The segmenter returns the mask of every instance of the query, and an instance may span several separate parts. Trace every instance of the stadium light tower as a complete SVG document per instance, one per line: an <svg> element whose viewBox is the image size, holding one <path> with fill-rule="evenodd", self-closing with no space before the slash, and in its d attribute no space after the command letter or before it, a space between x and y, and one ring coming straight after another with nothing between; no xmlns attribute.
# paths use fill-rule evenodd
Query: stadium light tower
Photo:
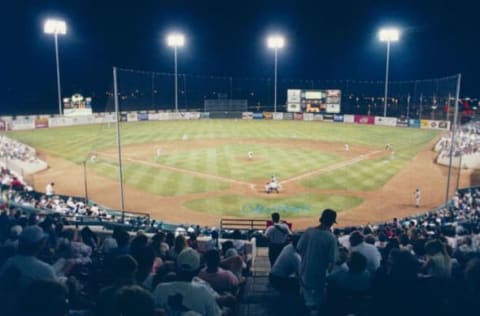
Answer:
<svg viewBox="0 0 480 316"><path fill-rule="evenodd" d="M52 19L47 19L44 24L44 33L49 34L53 34L54 36L55 49L56 59L57 85L59 115L62 115L61 94L60 73L59 64L58 41L58 35L65 35L67 30L66 22L62 20Z"/></svg>
<svg viewBox="0 0 480 316"><path fill-rule="evenodd" d="M177 47L183 47L185 43L185 38L183 34L177 33L172 33L167 36L167 45L174 48L174 66L175 76L174 80L175 100L175 112L178 112L178 83L177 62Z"/></svg>
<svg viewBox="0 0 480 316"><path fill-rule="evenodd" d="M384 107L384 117L386 117L387 109L388 86L389 68L390 43L395 42L399 40L399 30L394 28L385 28L380 30L378 34L380 42L386 42L387 44L386 70L385 84Z"/></svg>
<svg viewBox="0 0 480 316"><path fill-rule="evenodd" d="M267 44L268 48L274 49L275 55L274 86L274 111L276 114L277 110L277 75L278 53L278 49L279 49L283 48L285 44L285 40L283 36L279 35L272 35L267 37Z"/></svg>

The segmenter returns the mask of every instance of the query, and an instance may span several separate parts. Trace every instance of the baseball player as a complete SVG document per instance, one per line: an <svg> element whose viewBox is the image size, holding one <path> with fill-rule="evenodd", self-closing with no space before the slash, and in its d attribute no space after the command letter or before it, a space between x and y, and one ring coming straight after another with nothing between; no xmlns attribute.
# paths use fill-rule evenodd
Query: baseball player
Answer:
<svg viewBox="0 0 480 316"><path fill-rule="evenodd" d="M415 204L416 208L419 208L420 207L421 193L420 189L418 187L415 191Z"/></svg>
<svg viewBox="0 0 480 316"><path fill-rule="evenodd" d="M252 160L253 158L253 152L251 151L250 150L247 154L249 160Z"/></svg>

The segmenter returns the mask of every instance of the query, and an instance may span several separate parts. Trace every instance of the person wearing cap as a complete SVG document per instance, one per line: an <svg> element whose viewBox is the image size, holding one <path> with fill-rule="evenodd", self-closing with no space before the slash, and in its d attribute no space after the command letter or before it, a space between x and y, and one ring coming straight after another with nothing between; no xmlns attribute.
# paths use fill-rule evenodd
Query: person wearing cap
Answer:
<svg viewBox="0 0 480 316"><path fill-rule="evenodd" d="M317 309L323 303L325 288L327 271L331 270L335 264L338 251L336 239L330 228L336 223L336 211L329 209L325 209L322 213L319 226L308 228L302 235L297 245L297 251L301 254L302 260L300 271L300 280L302 293L306 307L312 310Z"/></svg>
<svg viewBox="0 0 480 316"><path fill-rule="evenodd" d="M21 302L19 300L25 292L28 287L36 280L53 281L57 280L52 266L36 258L43 248L47 240L47 236L41 228L36 226L29 226L22 231L19 236L19 243L18 254L8 259L0 270L0 306L2 306L2 315L16 315Z"/></svg>
<svg viewBox="0 0 480 316"><path fill-rule="evenodd" d="M156 307L164 309L167 315L192 311L207 316L212 316L221 315L221 310L216 301L216 299L212 294L205 286L198 282L192 282L193 278L200 272L200 256L198 252L191 248L186 248L179 253L176 259L176 266L177 280L173 282L163 283L158 284L153 293Z"/></svg>

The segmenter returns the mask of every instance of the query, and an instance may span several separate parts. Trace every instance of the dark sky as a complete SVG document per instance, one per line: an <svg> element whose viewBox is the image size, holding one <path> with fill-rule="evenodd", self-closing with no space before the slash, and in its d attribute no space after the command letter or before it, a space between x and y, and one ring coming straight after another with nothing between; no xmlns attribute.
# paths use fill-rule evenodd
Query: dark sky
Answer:
<svg viewBox="0 0 480 316"><path fill-rule="evenodd" d="M479 40L480 22L474 1L375 1L363 0L341 1L271 1L267 0L221 1L194 0L190 1L112 1L90 0L38 1L6 0L0 6L0 26L2 42L0 53L0 114L30 111L34 109L56 109L56 82L53 38L42 32L45 17L55 16L64 18L68 24L68 34L60 38L60 55L64 96L79 91L87 95L101 95L110 87L112 66L167 72L173 72L172 50L165 46L165 34L172 29L184 31L187 37L187 46L182 49L179 61L179 71L192 74L261 77L272 76L272 52L265 48L265 36L271 31L280 31L287 37L287 46L280 54L279 78L384 80L385 44L377 41L377 29L384 25L396 25L402 29L401 41L391 45L391 80L407 80L439 77L459 73L463 74L462 95L479 96L477 77L480 69Z"/></svg>

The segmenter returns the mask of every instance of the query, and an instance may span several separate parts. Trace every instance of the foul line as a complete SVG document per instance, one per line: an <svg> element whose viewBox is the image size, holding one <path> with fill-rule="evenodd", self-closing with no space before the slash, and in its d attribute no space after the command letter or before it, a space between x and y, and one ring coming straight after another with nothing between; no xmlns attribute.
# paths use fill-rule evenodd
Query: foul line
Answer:
<svg viewBox="0 0 480 316"><path fill-rule="evenodd" d="M157 168L161 169L165 169L169 170L183 173L191 175L195 175L203 177L222 181L232 183L249 186L252 186L252 183L242 181L220 176L210 174L192 170L175 167L147 161L123 156L125 160ZM117 156L112 154L102 153L96 153L102 156L106 156L111 158L115 158Z"/></svg>
<svg viewBox="0 0 480 316"><path fill-rule="evenodd" d="M323 173L336 170L356 163L364 160L375 154L382 152L382 150L377 150L367 153L368 154L363 154L352 159L346 161L342 161L338 163L330 165L324 168L320 168L315 170L310 171L306 173L289 178L288 178L284 180L280 182L282 183L286 183L295 181L300 180L304 178L309 177L316 174Z"/></svg>

